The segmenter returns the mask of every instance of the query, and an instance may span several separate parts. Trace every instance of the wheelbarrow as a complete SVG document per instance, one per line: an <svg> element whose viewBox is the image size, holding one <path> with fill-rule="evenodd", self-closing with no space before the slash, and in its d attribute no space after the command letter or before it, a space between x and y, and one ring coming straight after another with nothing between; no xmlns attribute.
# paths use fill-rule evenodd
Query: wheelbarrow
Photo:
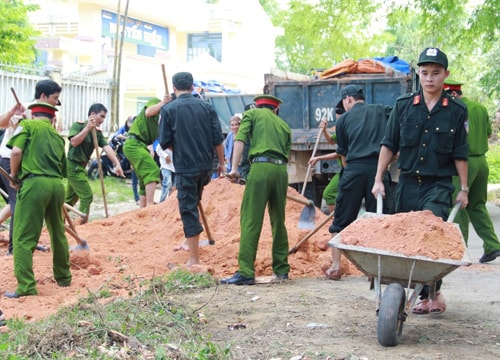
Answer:
<svg viewBox="0 0 500 360"><path fill-rule="evenodd" d="M424 256L406 256L402 254L385 250L345 244L341 243L342 231L328 242L328 246L337 248L362 272L369 277L371 277L376 299L376 313L378 317L377 328L378 341L383 346L396 346L400 342L404 324L425 284L430 286L430 298L434 299L436 282L460 266L469 266L471 263L466 251L461 261L446 259L435 260ZM390 216L382 214L381 196L377 204L377 213L364 213L357 221L362 218L368 218ZM448 222L452 222L461 204L456 204L451 213ZM382 284L387 284L382 296ZM461 235L461 242L465 241Z"/></svg>

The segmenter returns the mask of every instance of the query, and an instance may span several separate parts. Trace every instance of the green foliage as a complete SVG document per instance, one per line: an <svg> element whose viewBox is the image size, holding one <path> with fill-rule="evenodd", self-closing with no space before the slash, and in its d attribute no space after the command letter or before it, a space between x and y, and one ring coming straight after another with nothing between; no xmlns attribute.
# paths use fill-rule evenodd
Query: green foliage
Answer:
<svg viewBox="0 0 500 360"><path fill-rule="evenodd" d="M495 146L490 146L489 150L487 154L487 160L489 167L490 172L488 180L488 183L493 184L500 184L500 145L493 145Z"/></svg>
<svg viewBox="0 0 500 360"><path fill-rule="evenodd" d="M76 306L63 308L55 315L36 323L27 323L14 319L9 321L10 333L0 334L0 351L4 354L12 354L11 359L46 359L81 358L90 359L145 358L186 360L195 359L210 360L229 359L231 345L212 342L208 327L200 318L198 313L201 308L192 310L182 300L182 288L190 290L215 284L213 278L205 274L189 274L183 270L174 272L163 279L153 279L150 283L152 287L143 292L141 287L135 289L135 296L129 299L117 298L105 304L101 302L99 291L81 299ZM167 289L173 289L179 292L178 297ZM158 287L164 290L158 292Z"/></svg>
<svg viewBox="0 0 500 360"><path fill-rule="evenodd" d="M347 58L357 59L375 56L394 55L415 65L419 54L425 47L433 46L440 47L449 57L451 74L453 78L464 82L464 92L471 98L477 99L491 110L500 94L500 69L498 65L500 58L500 49L498 20L500 16L500 0L466 0L462 1L448 0L420 0L410 1L390 0L386 1L370 0L353 1L339 0L290 0L286 9L280 9L276 0L259 0L275 26L283 28L285 34L276 38L276 64L282 69L306 74L312 68L327 68Z"/></svg>
<svg viewBox="0 0 500 360"><path fill-rule="evenodd" d="M327 68L347 58L357 59L379 54L381 42L379 38L373 37L371 31L361 31L361 29L370 29L373 22L372 16L378 7L369 0L362 0L355 2L344 0L321 0L314 2L305 2L301 0L290 0L289 5L289 10L280 11L272 17L274 24L283 28L285 34L276 39L277 52L276 59L278 66L295 72L306 73L313 68Z"/></svg>
<svg viewBox="0 0 500 360"><path fill-rule="evenodd" d="M26 6L22 0L5 0L0 2L0 12L2 15L2 21L0 21L0 62L18 65L31 64L34 62L36 54L34 37L38 34L28 21L27 14L38 9L38 5L30 4Z"/></svg>
<svg viewBox="0 0 500 360"><path fill-rule="evenodd" d="M184 291L210 287L215 285L216 283L213 277L208 274L194 274L186 270L181 269L174 271L167 274L165 279L158 278L152 280L151 290L161 294L169 293L179 291Z"/></svg>

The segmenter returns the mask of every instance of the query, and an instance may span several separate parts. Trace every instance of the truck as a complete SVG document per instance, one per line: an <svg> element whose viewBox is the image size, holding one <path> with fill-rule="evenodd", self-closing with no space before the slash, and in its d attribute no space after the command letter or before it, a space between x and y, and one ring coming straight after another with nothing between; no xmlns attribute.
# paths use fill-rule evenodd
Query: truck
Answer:
<svg viewBox="0 0 500 360"><path fill-rule="evenodd" d="M265 74L263 92L280 98L283 102L279 109L279 115L290 127L292 131L292 146L287 166L288 168L289 184L308 198L313 200L316 206L321 207L323 190L331 179L341 169L335 160L318 161L314 167L308 171L308 162L312 155L318 136L320 136L316 150L316 156L335 151L336 146L328 144L319 130L319 122L323 119L327 120L329 129L336 124L335 108L341 97L341 89L350 84L356 84L363 89L366 103L394 106L397 97L416 90L417 82L414 73L408 74L396 72L392 75L382 74L348 74L335 78L322 80L303 77L293 78L286 76L271 74ZM233 95L206 94L204 99L212 105L219 116L223 130L226 134L229 130L229 120L232 115L243 112L245 105L253 103L253 97L257 94Z"/></svg>

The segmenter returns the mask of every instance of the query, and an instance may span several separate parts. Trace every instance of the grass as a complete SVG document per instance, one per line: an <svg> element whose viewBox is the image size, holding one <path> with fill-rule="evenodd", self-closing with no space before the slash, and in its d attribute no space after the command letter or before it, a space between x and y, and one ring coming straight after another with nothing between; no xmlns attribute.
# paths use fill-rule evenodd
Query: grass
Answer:
<svg viewBox="0 0 500 360"><path fill-rule="evenodd" d="M130 299L115 299L104 306L102 300L110 297L111 289L105 285L97 291L81 299L76 306L61 308L57 314L38 322L28 323L18 319L7 319L10 332L0 333L0 351L2 359L68 359L72 358L89 359L175 359L179 360L198 359L202 360L221 359L229 359L230 345L220 345L212 342L204 319L199 312L203 308L192 309L180 300L176 302L174 298L182 299L182 294L209 287L216 289L216 281L208 274L193 274L185 270L178 270L161 277L155 278L135 286L135 282L130 280ZM111 205L126 202L134 202L130 181L112 177L105 177L104 182L107 203ZM98 179L90 182L94 197L94 204L103 202L101 183Z"/></svg>
<svg viewBox="0 0 500 360"><path fill-rule="evenodd" d="M8 320L8 325L11 331L0 335L0 351L5 355L4 359L65 359L74 358L97 359L198 359L202 360L219 359L229 359L230 345L222 346L211 341L207 326L199 312L204 306L192 310L184 303L172 301L176 294L180 300L183 293L203 288L216 286L215 280L208 274L193 274L183 270L177 270L163 277L153 279L136 287L131 283L131 291L135 296L129 300L117 299L105 305L100 302L101 294L107 289L102 289L97 293L90 293L86 298L82 298L76 306L61 308L57 314L39 322L27 323L16 319Z"/></svg>

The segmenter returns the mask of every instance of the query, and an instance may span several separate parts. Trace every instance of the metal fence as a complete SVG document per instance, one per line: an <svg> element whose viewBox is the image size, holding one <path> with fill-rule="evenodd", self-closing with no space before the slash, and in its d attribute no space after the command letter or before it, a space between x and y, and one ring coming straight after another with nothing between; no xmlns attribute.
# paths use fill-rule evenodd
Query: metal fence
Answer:
<svg viewBox="0 0 500 360"><path fill-rule="evenodd" d="M102 127L105 136L114 130L111 127L111 83L110 79L105 78L81 76L65 76L57 71L8 65L0 63L0 113L4 113L16 103L10 88L14 89L18 97L23 103L28 104L34 100L35 85L39 80L48 79L52 79L60 84L63 89L60 98L62 104L57 114L58 120L62 125L62 135L66 135L73 122L80 120L86 120L90 105L97 102L102 103L108 110L108 116Z"/></svg>

